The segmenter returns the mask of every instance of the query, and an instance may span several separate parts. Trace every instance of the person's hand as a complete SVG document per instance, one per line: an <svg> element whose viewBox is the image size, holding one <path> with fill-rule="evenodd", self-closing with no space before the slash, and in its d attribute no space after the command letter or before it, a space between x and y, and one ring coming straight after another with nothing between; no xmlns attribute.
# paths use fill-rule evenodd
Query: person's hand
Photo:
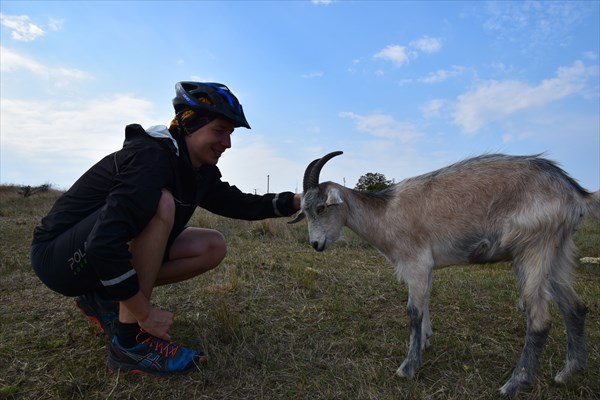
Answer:
<svg viewBox="0 0 600 400"><path fill-rule="evenodd" d="M169 341L171 340L169 333L168 333L173 323L173 313L159 309L152 306L146 318L142 321L138 320L140 327L153 336Z"/></svg>
<svg viewBox="0 0 600 400"><path fill-rule="evenodd" d="M293 201L294 207L297 211L298 210L301 208L301 203L302 193L296 193L294 196Z"/></svg>

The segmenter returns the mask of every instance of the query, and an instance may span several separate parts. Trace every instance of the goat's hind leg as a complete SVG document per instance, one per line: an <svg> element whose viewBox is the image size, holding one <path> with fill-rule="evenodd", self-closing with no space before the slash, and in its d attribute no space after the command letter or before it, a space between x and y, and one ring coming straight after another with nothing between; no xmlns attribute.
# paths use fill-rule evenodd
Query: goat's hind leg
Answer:
<svg viewBox="0 0 600 400"><path fill-rule="evenodd" d="M584 332L585 318L587 312L587 308L585 304L575 292L567 280L556 280L552 282L552 291L555 302L562 315L566 327L567 335L567 352L565 364L562 370L556 375L554 379L556 383L563 384L579 372L586 369L587 365L587 352Z"/></svg>
<svg viewBox="0 0 600 400"><path fill-rule="evenodd" d="M519 263L515 265L527 314L527 327L524 346L519 360L510 378L500 389L501 394L510 398L515 397L519 389L531 385L535 374L540 356L547 340L551 325L551 321L549 309L549 283L545 276L545 269L540 263L530 262L527 270Z"/></svg>
<svg viewBox="0 0 600 400"><path fill-rule="evenodd" d="M525 344L520 358L513 372L511 377L500 389L501 394L510 398L514 398L520 388L528 386L532 384L539 358L541 354L549 333L550 327L537 330L533 328L534 325L528 317L527 330L525 340Z"/></svg>
<svg viewBox="0 0 600 400"><path fill-rule="evenodd" d="M396 374L401 377L412 378L422 362L422 352L427 339L427 335L431 329L428 312L426 316L427 320L424 322L424 314L428 304L428 298L430 291L430 281L431 268L424 269L421 267L415 266L410 272L410 276L405 278L407 284L409 289L409 296L407 309L410 320L410 329L411 327L409 350L406 358L398 369Z"/></svg>
<svg viewBox="0 0 600 400"><path fill-rule="evenodd" d="M573 294L565 294L564 300L557 300L557 304L565 322L567 334L567 354L564 368L554 377L555 383L564 384L579 372L587 369L587 352L584 333L585 317L587 312L587 308L570 287L569 289Z"/></svg>

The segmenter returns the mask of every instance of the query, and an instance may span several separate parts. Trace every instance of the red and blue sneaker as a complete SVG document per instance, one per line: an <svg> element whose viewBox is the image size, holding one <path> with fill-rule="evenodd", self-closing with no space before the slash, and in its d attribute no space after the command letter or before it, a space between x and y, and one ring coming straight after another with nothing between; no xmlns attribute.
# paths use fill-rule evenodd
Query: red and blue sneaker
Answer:
<svg viewBox="0 0 600 400"><path fill-rule="evenodd" d="M132 374L169 375L186 374L191 372L198 368L201 363L205 362L207 357L203 352L189 349L178 345L172 342L160 339L142 331L136 337L138 344L131 348L125 348L120 345L116 335L111 343L107 366L110 372L124 372Z"/></svg>
<svg viewBox="0 0 600 400"><path fill-rule="evenodd" d="M76 297L74 301L76 305L80 310L96 327L110 339L112 339L115 334L118 321L119 305L117 301L102 298L99 294L94 292Z"/></svg>

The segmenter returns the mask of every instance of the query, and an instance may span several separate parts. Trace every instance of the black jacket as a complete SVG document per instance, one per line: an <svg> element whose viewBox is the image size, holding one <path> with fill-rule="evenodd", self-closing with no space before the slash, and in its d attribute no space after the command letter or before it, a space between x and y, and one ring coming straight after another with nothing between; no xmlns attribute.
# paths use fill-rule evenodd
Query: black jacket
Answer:
<svg viewBox="0 0 600 400"><path fill-rule="evenodd" d="M156 212L162 189L166 188L174 195L176 208L175 221L169 242L183 229L198 206L220 215L238 219L255 220L281 216L291 216L294 212L292 191L275 194L255 195L243 193L236 187L222 181L219 169L215 166L191 167L184 140L178 140L179 156L171 138L161 139L149 136L140 125L134 124L126 127L126 139L122 149L105 157L93 166L76 181L73 186L58 199L48 214L34 230L33 243L49 241L61 234L95 211L99 210L98 220L87 239L85 250L88 266L93 268L111 296L118 300L124 300L136 294L139 289L138 281L131 264L128 242L138 236Z"/></svg>

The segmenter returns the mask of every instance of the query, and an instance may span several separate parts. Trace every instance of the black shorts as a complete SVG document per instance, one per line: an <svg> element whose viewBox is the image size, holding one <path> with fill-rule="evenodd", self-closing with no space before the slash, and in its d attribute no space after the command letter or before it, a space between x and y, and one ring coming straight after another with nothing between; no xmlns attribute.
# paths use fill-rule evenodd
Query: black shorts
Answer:
<svg viewBox="0 0 600 400"><path fill-rule="evenodd" d="M66 296L76 296L91 292L106 292L93 268L88 265L86 257L86 242L89 235L97 221L101 208L52 240L40 243L34 243L30 250L30 259L35 272L43 283L51 289ZM168 261L168 255L173 241L185 228L176 232L172 232L164 255L163 262Z"/></svg>
<svg viewBox="0 0 600 400"><path fill-rule="evenodd" d="M51 241L33 244L30 251L31 262L34 270L43 283L53 290L67 296L76 296L91 292L104 290L100 280L92 269L87 264L85 248L87 239L98 218L101 208Z"/></svg>

